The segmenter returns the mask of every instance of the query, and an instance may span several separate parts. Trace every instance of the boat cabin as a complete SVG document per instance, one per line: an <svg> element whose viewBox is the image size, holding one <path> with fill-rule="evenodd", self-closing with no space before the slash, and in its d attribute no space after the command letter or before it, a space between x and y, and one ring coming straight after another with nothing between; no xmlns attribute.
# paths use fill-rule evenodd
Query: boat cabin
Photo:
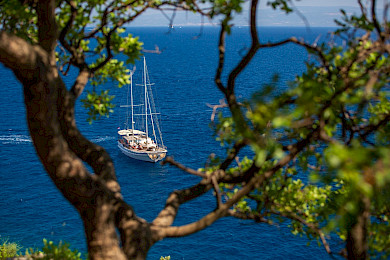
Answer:
<svg viewBox="0 0 390 260"><path fill-rule="evenodd" d="M142 150L153 151L157 149L157 146L155 142L151 138L146 135L146 133L138 130L134 130L134 133L132 129L128 129L126 130L122 130L118 131L118 138L120 143L125 147L129 149L136 150Z"/></svg>

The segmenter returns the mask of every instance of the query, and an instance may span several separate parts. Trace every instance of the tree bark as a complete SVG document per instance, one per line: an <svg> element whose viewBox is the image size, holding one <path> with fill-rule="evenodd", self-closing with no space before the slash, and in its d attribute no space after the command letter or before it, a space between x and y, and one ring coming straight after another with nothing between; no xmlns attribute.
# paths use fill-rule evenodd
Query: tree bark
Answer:
<svg viewBox="0 0 390 260"><path fill-rule="evenodd" d="M352 225L348 230L346 247L347 251L347 259L354 260L359 260L368 259L367 228L369 224L370 208L370 202L367 197L363 197L359 203L359 212L355 219L352 220Z"/></svg>

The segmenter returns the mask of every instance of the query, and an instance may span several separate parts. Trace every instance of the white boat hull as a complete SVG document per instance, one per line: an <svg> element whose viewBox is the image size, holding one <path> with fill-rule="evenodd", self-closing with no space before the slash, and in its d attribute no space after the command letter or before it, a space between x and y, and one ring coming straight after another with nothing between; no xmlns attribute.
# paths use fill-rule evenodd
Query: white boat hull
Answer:
<svg viewBox="0 0 390 260"><path fill-rule="evenodd" d="M127 156L134 159L149 162L157 162L165 158L166 154L166 150L162 149L155 151L135 150L133 150L126 148L123 144L118 141L118 148Z"/></svg>

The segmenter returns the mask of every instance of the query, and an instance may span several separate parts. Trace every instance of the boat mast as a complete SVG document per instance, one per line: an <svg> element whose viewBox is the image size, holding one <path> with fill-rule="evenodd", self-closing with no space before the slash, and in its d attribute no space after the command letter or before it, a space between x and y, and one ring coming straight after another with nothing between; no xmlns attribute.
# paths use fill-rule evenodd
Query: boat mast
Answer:
<svg viewBox="0 0 390 260"><path fill-rule="evenodd" d="M147 109L148 111L147 94L147 90L146 73L146 64L145 55L144 58L144 80L145 96L145 121L146 137L146 148L148 144L148 119L147 121L148 116Z"/></svg>
<svg viewBox="0 0 390 260"><path fill-rule="evenodd" d="M157 139L155 131L153 116L153 114L157 114L153 111L156 109L152 110L150 102L149 101L149 105L148 103L151 119L150 117L153 133L154 139L157 144ZM149 99L150 97L148 96L148 100L151 100ZM154 99L152 98L151 98L152 100ZM158 122L157 123L158 125Z"/></svg>
<svg viewBox="0 0 390 260"><path fill-rule="evenodd" d="M133 82L132 78L133 74L133 70L131 73L131 79L130 90L131 94L130 92L131 100L131 113L132 127L133 143L134 141L134 116L133 105L134 107L133 102Z"/></svg>
<svg viewBox="0 0 390 260"><path fill-rule="evenodd" d="M127 130L129 127L128 121L129 119L129 110L128 112L129 108L128 110L129 100L129 85L127 85L127 90L126 101L126 105L122 107L126 107L126 119L125 126Z"/></svg>

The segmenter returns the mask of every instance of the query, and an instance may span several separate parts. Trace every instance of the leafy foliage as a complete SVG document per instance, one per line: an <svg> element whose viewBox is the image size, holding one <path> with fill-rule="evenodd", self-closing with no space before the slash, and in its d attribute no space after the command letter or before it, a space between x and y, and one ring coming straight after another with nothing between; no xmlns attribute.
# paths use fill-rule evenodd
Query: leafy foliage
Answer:
<svg viewBox="0 0 390 260"><path fill-rule="evenodd" d="M285 13L289 13L293 12L293 10L289 4L290 1L282 0L275 0L273 1L268 1L267 4L271 6L274 9L280 8L281 10L287 12Z"/></svg>
<svg viewBox="0 0 390 260"><path fill-rule="evenodd" d="M8 239L1 239L0 244L0 259L4 259L11 258L18 256L19 253L22 247L17 243L13 242L9 242Z"/></svg>
<svg viewBox="0 0 390 260"><path fill-rule="evenodd" d="M31 258L34 259L42 259L46 260L55 259L78 260L82 260L81 255L81 253L76 250L71 250L69 247L71 246L67 243L64 243L60 241L57 245L52 241L48 241L45 239L43 239L43 244L44 244L41 250L35 250L31 248L26 251L26 255Z"/></svg>
<svg viewBox="0 0 390 260"><path fill-rule="evenodd" d="M37 18L35 9L34 9L22 4L22 1L14 0L8 1L1 1L0 6L1 11L0 14L1 25L1 29L14 34L34 44L37 43Z"/></svg>
<svg viewBox="0 0 390 260"><path fill-rule="evenodd" d="M285 92L275 96L271 88L276 87L277 81L266 86L249 100L243 102L239 109L244 113L247 127L237 127L237 118L219 116L215 129L218 141L230 147L246 138L254 154L252 159L245 158L238 162L239 166L229 168L227 173L233 176L243 176L243 183L220 183L221 193L226 196L226 203L245 190L249 179L245 174L250 172L254 178L266 180L254 188L234 205L234 216L241 218L270 223L281 222L288 220L293 234L304 234L309 238L316 238L325 241L324 234L337 233L340 239L346 241L348 235L357 224L357 219L365 212L371 212L368 220L369 250L371 256L389 256L388 238L384 232L388 231L390 210L384 203L390 199L387 191L390 187L389 156L389 80L388 75L390 60L380 37L388 37L388 31L376 36L372 35L380 32L377 21L368 19L366 15L349 17L342 11L344 16L341 29L334 34L344 40L344 45L338 47L337 40L330 45L321 42L317 47L293 40L306 47L311 56L318 59L307 62L307 71L296 78ZM272 8L280 8L288 13L292 11L288 1L271 1ZM231 114L238 113L237 109L230 105ZM254 175L250 169L258 168ZM358 29L359 34L350 35Z"/></svg>
<svg viewBox="0 0 390 260"><path fill-rule="evenodd" d="M65 77L72 67L82 70L88 69L90 76L90 85L97 86L108 82L118 82L119 87L129 83L129 72L124 65L132 63L141 56L142 44L137 37L134 37L130 34L124 35L125 30L122 26L134 19L148 8L154 6L158 2L151 1L147 2L141 1L114 1L110 2L97 0L87 1L59 1L56 11L56 19L59 32L59 44L56 54L57 65ZM14 34L34 44L38 42L37 38L38 32L36 10L37 4L33 1L26 4L21 1L3 1L0 5L1 11L0 18L2 22L1 29ZM103 115L108 116L112 111L112 102L107 99L107 95L103 90L102 93L93 92L94 100L105 100L99 105L92 105L90 98L84 99L84 105L89 111L89 123ZM119 54L124 55L126 62L119 62L114 56ZM106 105L103 109L102 104Z"/></svg>
<svg viewBox="0 0 390 260"><path fill-rule="evenodd" d="M88 113L89 117L88 118L89 123L91 124L94 120L98 119L103 116L109 116L109 114L113 112L114 105L110 102L113 100L114 96L112 96L108 95L108 90L103 90L99 93L95 92L96 91L88 92L88 93L85 99L82 99L83 105L85 108L89 110Z"/></svg>

